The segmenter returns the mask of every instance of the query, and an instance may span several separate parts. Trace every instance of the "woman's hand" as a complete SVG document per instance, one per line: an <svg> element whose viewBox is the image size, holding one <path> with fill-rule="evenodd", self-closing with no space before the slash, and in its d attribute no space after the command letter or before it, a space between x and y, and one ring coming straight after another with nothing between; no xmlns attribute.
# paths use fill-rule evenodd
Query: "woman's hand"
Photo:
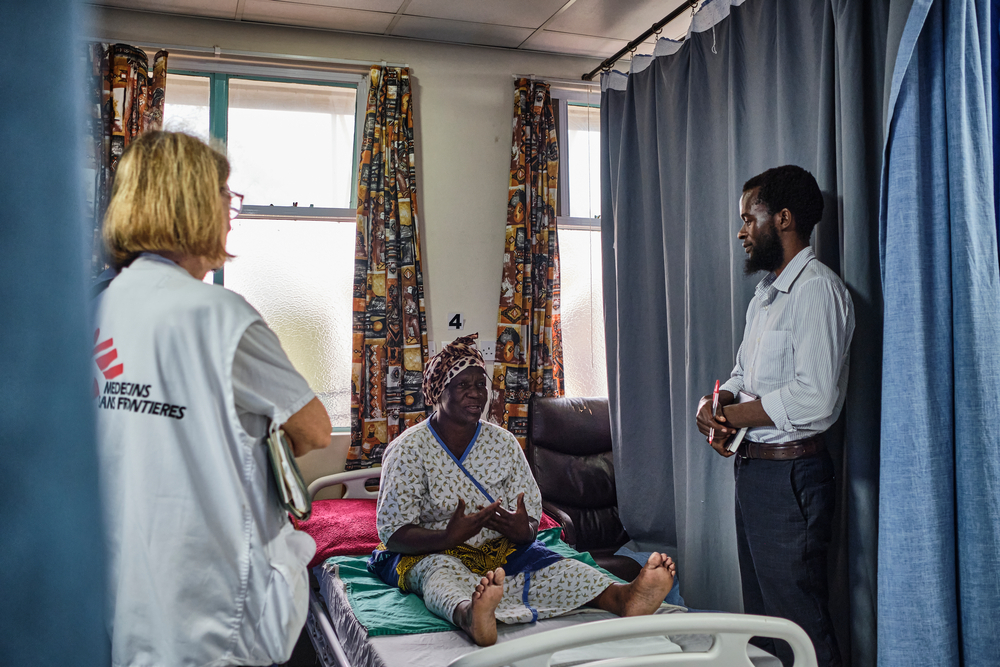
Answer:
<svg viewBox="0 0 1000 667"><path fill-rule="evenodd" d="M440 552L462 544L478 534L491 521L500 505L497 501L471 514L465 514L465 501L459 498L458 504L445 530L429 529L412 524L403 525L390 538L386 545L390 551L411 555L420 555Z"/></svg>
<svg viewBox="0 0 1000 667"><path fill-rule="evenodd" d="M457 506L445 530L446 539L448 544L447 549L463 543L476 536L483 528L487 527L498 509L502 509L498 500L472 514L465 514L465 501L460 498Z"/></svg>
<svg viewBox="0 0 1000 667"><path fill-rule="evenodd" d="M537 521L528 516L524 502L524 493L518 493L516 511L511 513L501 506L497 509L485 526L502 534L516 544L525 544L534 541L537 533Z"/></svg>

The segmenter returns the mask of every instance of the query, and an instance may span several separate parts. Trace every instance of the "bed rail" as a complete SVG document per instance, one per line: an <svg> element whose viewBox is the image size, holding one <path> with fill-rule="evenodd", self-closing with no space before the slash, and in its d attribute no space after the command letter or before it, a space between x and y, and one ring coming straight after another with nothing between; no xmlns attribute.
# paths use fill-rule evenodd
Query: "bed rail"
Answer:
<svg viewBox="0 0 1000 667"><path fill-rule="evenodd" d="M368 491L365 487L365 481L369 479L376 479L380 477L381 467L375 467L332 474L318 478L308 485L308 491L310 498L315 498L316 494L322 489L332 486L343 484L345 488L344 498L351 498L355 499L362 498L373 499L377 498L377 491Z"/></svg>
<svg viewBox="0 0 1000 667"><path fill-rule="evenodd" d="M706 666L753 666L746 649L751 636L781 638L790 644L795 658L794 667L817 667L815 651L807 635L799 626L788 620L773 617L720 613L685 613L646 616L605 620L535 634L515 642L503 643L468 654L451 662L448 667L549 667L553 654L563 650L605 642L653 636L688 634L705 634L714 636L713 646L708 651L697 653L669 653L608 659L584 663L577 666L596 665L601 667Z"/></svg>

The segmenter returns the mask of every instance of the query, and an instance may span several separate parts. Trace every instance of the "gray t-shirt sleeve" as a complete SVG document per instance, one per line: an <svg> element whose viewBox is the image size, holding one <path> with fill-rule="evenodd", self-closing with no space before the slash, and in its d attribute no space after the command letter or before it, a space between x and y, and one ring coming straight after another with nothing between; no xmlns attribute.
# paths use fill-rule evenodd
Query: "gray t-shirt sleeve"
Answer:
<svg viewBox="0 0 1000 667"><path fill-rule="evenodd" d="M232 369L232 379L236 411L244 428L252 437L261 438L267 434L268 425L272 420L282 424L315 397L307 382L296 370L285 353L276 334L262 321L256 321L246 329L236 349Z"/></svg>

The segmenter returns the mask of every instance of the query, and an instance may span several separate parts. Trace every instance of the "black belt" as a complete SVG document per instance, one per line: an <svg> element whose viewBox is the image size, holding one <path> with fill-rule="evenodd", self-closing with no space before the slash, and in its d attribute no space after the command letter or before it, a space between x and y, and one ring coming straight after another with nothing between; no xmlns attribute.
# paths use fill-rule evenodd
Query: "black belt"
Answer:
<svg viewBox="0 0 1000 667"><path fill-rule="evenodd" d="M825 449L824 441L821 433L811 437L786 443L771 444L754 442L745 439L738 451L738 457L745 459L784 460L791 460L815 456Z"/></svg>

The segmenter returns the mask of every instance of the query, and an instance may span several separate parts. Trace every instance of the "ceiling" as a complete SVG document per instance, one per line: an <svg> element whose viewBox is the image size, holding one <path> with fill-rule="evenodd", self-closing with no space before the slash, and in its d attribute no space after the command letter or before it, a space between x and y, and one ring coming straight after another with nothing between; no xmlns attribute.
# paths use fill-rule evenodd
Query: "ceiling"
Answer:
<svg viewBox="0 0 1000 667"><path fill-rule="evenodd" d="M91 0L99 5L188 16L205 17L241 22L296 26L434 41L605 58L612 55L679 6L683 0ZM690 22L690 13L686 13L662 29L661 36L678 39L684 36ZM654 37L635 50L639 53L652 53Z"/></svg>

